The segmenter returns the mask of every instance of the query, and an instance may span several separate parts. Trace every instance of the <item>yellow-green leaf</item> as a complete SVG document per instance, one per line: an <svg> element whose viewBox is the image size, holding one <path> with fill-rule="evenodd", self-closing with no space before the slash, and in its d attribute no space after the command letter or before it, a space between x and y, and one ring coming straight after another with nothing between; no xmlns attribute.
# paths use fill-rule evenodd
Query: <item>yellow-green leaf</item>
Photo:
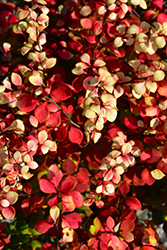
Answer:
<svg viewBox="0 0 167 250"><path fill-rule="evenodd" d="M158 169L155 169L151 171L151 174L154 179L159 180L161 180L164 176L165 178L165 175L162 171Z"/></svg>

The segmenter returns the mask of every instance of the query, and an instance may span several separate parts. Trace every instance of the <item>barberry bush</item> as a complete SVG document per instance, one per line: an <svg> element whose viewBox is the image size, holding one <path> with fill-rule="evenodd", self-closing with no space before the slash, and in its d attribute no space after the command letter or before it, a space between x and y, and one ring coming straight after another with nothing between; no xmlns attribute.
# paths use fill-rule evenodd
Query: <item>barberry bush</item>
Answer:
<svg viewBox="0 0 167 250"><path fill-rule="evenodd" d="M141 250L166 249L157 232L157 226L163 223L163 231L167 232L167 101L167 45L167 9L166 2L161 0L27 0L0 1L0 153L0 249L9 250L59 250L63 249L80 250ZM152 216L146 220L138 216L148 210Z"/></svg>

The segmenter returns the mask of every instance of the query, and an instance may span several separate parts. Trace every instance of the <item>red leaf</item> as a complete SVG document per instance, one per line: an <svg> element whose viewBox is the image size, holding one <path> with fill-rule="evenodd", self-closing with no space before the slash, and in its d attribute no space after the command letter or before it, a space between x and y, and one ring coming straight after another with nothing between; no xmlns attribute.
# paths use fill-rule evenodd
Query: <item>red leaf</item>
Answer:
<svg viewBox="0 0 167 250"><path fill-rule="evenodd" d="M161 0L153 0L151 3L151 5L153 5L159 8L160 8L161 12L162 11L163 3L165 1Z"/></svg>
<svg viewBox="0 0 167 250"><path fill-rule="evenodd" d="M42 244L42 246L41 247L40 250L57 250L57 246L55 246L47 242L46 243ZM49 233L51 233L49 232ZM49 0L50 1L50 0ZM50 2L49 3L50 3Z"/></svg>
<svg viewBox="0 0 167 250"><path fill-rule="evenodd" d="M67 159L63 162L62 167L63 171L64 171L69 175L70 175L76 171L77 167L73 161L69 159Z"/></svg>
<svg viewBox="0 0 167 250"><path fill-rule="evenodd" d="M11 206L7 207L6 207L2 209L2 214L6 219L11 220L15 217L16 212L14 208Z"/></svg>
<svg viewBox="0 0 167 250"><path fill-rule="evenodd" d="M10 240L6 234L1 233L0 236L0 250L4 248L5 246L6 245L10 243Z"/></svg>
<svg viewBox="0 0 167 250"><path fill-rule="evenodd" d="M160 22L158 23L163 24L163 22L167 22L167 14L163 13L160 13L157 18L157 22Z"/></svg>
<svg viewBox="0 0 167 250"><path fill-rule="evenodd" d="M57 84L55 88L53 89L51 93L51 97L52 97L54 101L58 102L63 101L68 99L72 96L72 92L69 86L67 85L69 84L62 83L61 84Z"/></svg>
<svg viewBox="0 0 167 250"><path fill-rule="evenodd" d="M0 223L0 231L1 233L4 228L5 226L5 223Z"/></svg>
<svg viewBox="0 0 167 250"><path fill-rule="evenodd" d="M80 144L81 144L81 143L83 139L83 135L82 131L77 128L76 128L72 126L71 125L68 136L70 141L73 143Z"/></svg>
<svg viewBox="0 0 167 250"><path fill-rule="evenodd" d="M67 60L71 58L72 55L71 54L69 51L63 48L64 49L56 49L56 55L63 59Z"/></svg>
<svg viewBox="0 0 167 250"><path fill-rule="evenodd" d="M147 10L144 12L143 19L143 20L148 21L153 19L155 14L156 13L152 10Z"/></svg>
<svg viewBox="0 0 167 250"><path fill-rule="evenodd" d="M128 219L124 220L121 222L120 229L121 230L125 232L126 231L133 231L133 230L135 226L135 225L134 221L130 220L131 219Z"/></svg>
<svg viewBox="0 0 167 250"><path fill-rule="evenodd" d="M64 215L62 215L62 228L69 227L73 228L71 229L75 229L79 228L82 222L82 218L81 217L78 213L75 212L70 214Z"/></svg>
<svg viewBox="0 0 167 250"><path fill-rule="evenodd" d="M124 182L122 184L121 182L120 191L123 196L127 194L130 190L130 185L129 187L128 183Z"/></svg>
<svg viewBox="0 0 167 250"><path fill-rule="evenodd" d="M105 59L106 64L108 69L110 70L108 71L119 71L120 70L122 65L121 64L120 62L116 57L112 56L107 56Z"/></svg>
<svg viewBox="0 0 167 250"><path fill-rule="evenodd" d="M162 156L162 155L157 149L153 148L147 148L149 149L145 149L142 153L141 156L141 160L146 162L149 163L154 163L158 161Z"/></svg>
<svg viewBox="0 0 167 250"><path fill-rule="evenodd" d="M48 172L48 178L50 181L51 182L55 185L56 188L58 188L58 186L61 180L63 175L61 170L60 169L56 164L54 164L50 166Z"/></svg>
<svg viewBox="0 0 167 250"><path fill-rule="evenodd" d="M49 207L58 206L58 199L57 194L55 197L50 199L47 203L49 206Z"/></svg>
<svg viewBox="0 0 167 250"><path fill-rule="evenodd" d="M130 129L138 129L139 128L137 124L138 119L135 117L126 117L125 116L124 121L125 126L129 128Z"/></svg>
<svg viewBox="0 0 167 250"><path fill-rule="evenodd" d="M56 132L56 136L57 140L62 141L64 141L66 139L67 135L68 126L67 126L61 125L63 126L60 126L58 130Z"/></svg>
<svg viewBox="0 0 167 250"><path fill-rule="evenodd" d="M142 208L142 206L139 200L135 197L129 197L126 202L127 205L134 210L138 210Z"/></svg>
<svg viewBox="0 0 167 250"><path fill-rule="evenodd" d="M34 112L34 114L38 121L41 123L45 122L49 117L50 112L49 111L47 106L47 102L45 102L43 103L38 106L37 107Z"/></svg>
<svg viewBox="0 0 167 250"><path fill-rule="evenodd" d="M38 220L40 221L36 221L38 222L36 223L34 228L35 228L36 231L42 234L46 233L49 229L53 227L54 226L50 224L45 221L41 220Z"/></svg>
<svg viewBox="0 0 167 250"><path fill-rule="evenodd" d="M46 126L54 127L55 128L60 126L61 122L61 113L59 110L58 112L52 113L50 115L46 122Z"/></svg>
<svg viewBox="0 0 167 250"><path fill-rule="evenodd" d="M38 102L38 99L31 96L32 95L24 94L26 95L22 95L18 100L18 104L17 105L20 110L24 112L31 112L36 106Z"/></svg>
<svg viewBox="0 0 167 250"><path fill-rule="evenodd" d="M12 15L9 16L8 22L12 24L18 22L19 21L16 17L16 16L12 14Z"/></svg>
<svg viewBox="0 0 167 250"><path fill-rule="evenodd" d="M83 82L85 78L85 76L78 76L80 77L75 77L72 83L73 89L74 87L74 92L76 93L80 92L83 88Z"/></svg>
<svg viewBox="0 0 167 250"><path fill-rule="evenodd" d="M151 186L155 181L155 180L151 175L148 169L146 167L141 173L142 180L148 185Z"/></svg>
<svg viewBox="0 0 167 250"><path fill-rule="evenodd" d="M42 192L50 194L52 193L56 193L55 187L51 182L46 179L40 179L39 181L39 185Z"/></svg>
<svg viewBox="0 0 167 250"><path fill-rule="evenodd" d="M77 181L75 177L73 176L69 176L65 178L65 179L61 184L60 191L64 193L68 193L72 191L75 187L77 185Z"/></svg>
<svg viewBox="0 0 167 250"><path fill-rule="evenodd" d="M6 10L2 10L0 13L0 17L3 18L4 18L11 15L12 14L11 11Z"/></svg>

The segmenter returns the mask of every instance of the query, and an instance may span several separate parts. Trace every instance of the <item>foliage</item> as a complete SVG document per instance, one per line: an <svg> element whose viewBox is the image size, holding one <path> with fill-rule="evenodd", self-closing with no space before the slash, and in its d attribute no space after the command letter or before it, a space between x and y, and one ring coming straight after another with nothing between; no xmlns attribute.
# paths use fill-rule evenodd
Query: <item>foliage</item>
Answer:
<svg viewBox="0 0 167 250"><path fill-rule="evenodd" d="M98 250L96 249L121 250L131 249L138 250L166 249L159 241L156 225L164 223L163 229L167 233L167 184L166 180L167 172L167 82L166 78L167 64L166 60L167 20L166 7L162 0L88 0L25 0L21 1L0 1L0 76L1 80L0 91L0 218L0 249L48 250L55 249ZM153 214L153 219L141 221L137 215L145 209L149 209Z"/></svg>

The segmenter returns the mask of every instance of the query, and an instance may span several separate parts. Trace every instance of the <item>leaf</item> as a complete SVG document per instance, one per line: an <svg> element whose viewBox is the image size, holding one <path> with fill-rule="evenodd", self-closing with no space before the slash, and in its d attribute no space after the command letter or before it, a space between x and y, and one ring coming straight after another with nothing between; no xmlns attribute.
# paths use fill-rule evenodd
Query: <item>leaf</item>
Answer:
<svg viewBox="0 0 167 250"><path fill-rule="evenodd" d="M101 227L101 223L99 219L96 217L93 221L93 225L91 225L89 230L92 235L96 235L98 231L99 231Z"/></svg>
<svg viewBox="0 0 167 250"><path fill-rule="evenodd" d="M75 204L71 195L69 194L62 194L61 196L63 211L62 209L62 213L69 212L71 212L75 210Z"/></svg>
<svg viewBox="0 0 167 250"><path fill-rule="evenodd" d="M54 67L56 63L57 59L55 58L50 58L46 60L45 64L45 68L48 69Z"/></svg>
<svg viewBox="0 0 167 250"><path fill-rule="evenodd" d="M82 18L81 20L80 18L80 23L83 28L86 29L91 29L92 27L92 21L88 18Z"/></svg>
<svg viewBox="0 0 167 250"><path fill-rule="evenodd" d="M131 152L132 150L132 145L129 143L124 143L122 147L122 154L125 155Z"/></svg>
<svg viewBox="0 0 167 250"><path fill-rule="evenodd" d="M49 117L50 113L47 106L47 102L45 102L36 107L35 112L34 110L34 114L36 118L39 122L40 123L42 123L46 121Z"/></svg>
<svg viewBox="0 0 167 250"><path fill-rule="evenodd" d="M65 179L61 184L60 191L64 193L68 193L72 191L73 189L74 191L74 189L77 184L77 182L76 177L72 176L69 176L65 178Z"/></svg>
<svg viewBox="0 0 167 250"><path fill-rule="evenodd" d="M30 124L34 127L38 127L38 121L35 116L31 115L30 114L29 120Z"/></svg>
<svg viewBox="0 0 167 250"><path fill-rule="evenodd" d="M11 206L3 208L2 207L1 213L2 211L2 215L7 219L10 220L14 219L16 213L15 209Z"/></svg>
<svg viewBox="0 0 167 250"><path fill-rule="evenodd" d="M151 171L151 174L154 179L159 180L161 180L164 176L165 178L165 175L162 171L158 169L155 169Z"/></svg>
<svg viewBox="0 0 167 250"><path fill-rule="evenodd" d="M130 129L138 129L139 128L137 124L138 120L136 117L126 117L125 116L124 121L125 126L129 128Z"/></svg>
<svg viewBox="0 0 167 250"><path fill-rule="evenodd" d="M145 168L141 173L142 180L148 185L151 186L155 181L155 180L152 176L151 174L147 168Z"/></svg>
<svg viewBox="0 0 167 250"><path fill-rule="evenodd" d="M39 186L41 191L48 194L56 193L55 187L51 182L46 179L40 179L39 182Z"/></svg>
<svg viewBox="0 0 167 250"><path fill-rule="evenodd" d="M124 232L129 231L133 231L134 227L135 229L135 225L134 221L133 221L129 219L126 219L122 221L120 226L120 230L122 230Z"/></svg>
<svg viewBox="0 0 167 250"><path fill-rule="evenodd" d="M21 86L22 84L22 79L20 75L16 73L13 72L11 75L11 79L12 83L16 86Z"/></svg>
<svg viewBox="0 0 167 250"><path fill-rule="evenodd" d="M112 231L113 231L113 230L115 226L115 221L114 220L110 215L107 219L106 224L109 230Z"/></svg>
<svg viewBox="0 0 167 250"><path fill-rule="evenodd" d="M85 5L87 6L83 6L80 11L80 14L84 16L88 16L91 12L92 11L89 5Z"/></svg>
<svg viewBox="0 0 167 250"><path fill-rule="evenodd" d="M67 85L69 84L62 83L61 84L57 84L53 90L51 92L51 96L53 99L53 100L57 102L58 101L63 101L68 99L72 96L72 92L69 86Z"/></svg>
<svg viewBox="0 0 167 250"><path fill-rule="evenodd" d="M139 200L135 197L130 197L126 200L126 204L131 208L134 210L138 210L142 208L142 206Z"/></svg>
<svg viewBox="0 0 167 250"><path fill-rule="evenodd" d="M40 220L36 222L35 227L34 227L36 231L42 234L45 234L49 229L53 227L53 225L48 223L47 222L43 220Z"/></svg>
<svg viewBox="0 0 167 250"><path fill-rule="evenodd" d="M58 218L60 214L60 210L57 206L53 206L50 210L50 215L56 224L57 218Z"/></svg>
<svg viewBox="0 0 167 250"><path fill-rule="evenodd" d="M4 129L4 131L8 131L13 130L17 133L17 131L20 133L25 131L25 127L23 121L22 121L18 119L17 119L15 120L14 120L10 126Z"/></svg>
<svg viewBox="0 0 167 250"><path fill-rule="evenodd" d="M39 132L38 135L38 139L40 144L41 144L45 143L43 142L47 140L48 136L47 132L45 131L47 130L43 130Z"/></svg>
<svg viewBox="0 0 167 250"><path fill-rule="evenodd" d="M76 191L72 191L71 193L70 191L70 194L72 197L76 208L78 208L82 206L83 204L83 198L80 192Z"/></svg>
<svg viewBox="0 0 167 250"><path fill-rule="evenodd" d="M83 135L82 131L77 128L76 128L73 126L71 126L69 132L68 137L69 139L72 143L81 144L81 143L83 139Z"/></svg>
<svg viewBox="0 0 167 250"><path fill-rule="evenodd" d="M149 149L145 149L141 154L141 160L146 162L149 163L154 163L158 161L162 156L162 155L157 149L153 148L147 148Z"/></svg>
<svg viewBox="0 0 167 250"><path fill-rule="evenodd" d="M156 70L158 71L155 71L154 75L153 78L154 76L154 81L161 81L165 78L165 74L164 71L160 70Z"/></svg>
<svg viewBox="0 0 167 250"><path fill-rule="evenodd" d="M66 215L62 215L62 228L69 227L73 228L71 229L75 229L79 228L82 222L82 218L81 217L78 213L74 212Z"/></svg>
<svg viewBox="0 0 167 250"><path fill-rule="evenodd" d="M57 189L58 187L58 186L63 176L62 172L59 167L55 164L53 164L49 167L48 172L48 178L50 181L50 182L54 184Z"/></svg>
<svg viewBox="0 0 167 250"><path fill-rule="evenodd" d="M17 193L13 191L9 191L6 195L6 199L10 202L11 205L17 202L18 198L18 194Z"/></svg>
<svg viewBox="0 0 167 250"><path fill-rule="evenodd" d="M43 80L41 76L37 75L33 75L29 77L29 79L30 83L34 85L35 86L42 86L43 84Z"/></svg>
<svg viewBox="0 0 167 250"><path fill-rule="evenodd" d="M80 58L81 58L81 60L89 65L90 65L90 55L86 53L85 53L83 54L82 54Z"/></svg>
<svg viewBox="0 0 167 250"><path fill-rule="evenodd" d="M18 97L18 103L17 105L20 110L24 112L31 112L36 106L38 102L38 99L28 94L26 94L22 95L19 99Z"/></svg>
<svg viewBox="0 0 167 250"><path fill-rule="evenodd" d="M69 159L66 159L62 164L62 168L64 172L65 172L69 175L70 175L76 171L77 169L77 167L73 161Z"/></svg>

